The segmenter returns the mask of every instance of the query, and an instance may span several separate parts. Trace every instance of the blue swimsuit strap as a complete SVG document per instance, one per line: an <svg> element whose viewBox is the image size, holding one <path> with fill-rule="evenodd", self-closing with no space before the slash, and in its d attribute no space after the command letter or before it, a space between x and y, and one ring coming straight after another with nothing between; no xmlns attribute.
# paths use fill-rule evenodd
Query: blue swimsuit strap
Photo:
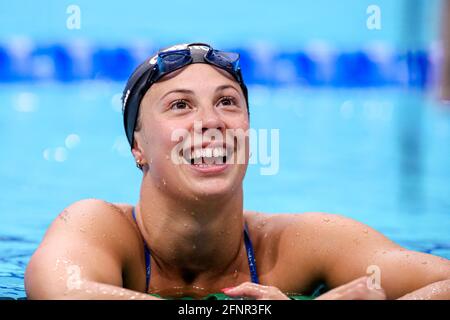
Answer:
<svg viewBox="0 0 450 320"><path fill-rule="evenodd" d="M254 283L259 284L259 280L257 272L254 254L253 247L251 240L249 236L248 227L245 223L244 234L244 239L247 255L250 272L251 277L251 281ZM148 247L144 239L144 249L146 269L146 292L148 291L151 272L151 268L150 259L151 255ZM136 222L136 217L134 208L133 206L132 213L133 217Z"/></svg>
<svg viewBox="0 0 450 320"><path fill-rule="evenodd" d="M147 292L148 291L149 283L151 272L150 253L150 251L144 239L143 238L144 252L145 257L146 273L146 288L145 292ZM134 208L133 206L132 213L133 218L135 221L137 225L137 223L136 217Z"/></svg>
<svg viewBox="0 0 450 320"><path fill-rule="evenodd" d="M251 240L249 236L248 228L247 223L245 223L244 234L244 238L247 255L250 272L251 277L251 281L254 283L259 284L259 280L257 271L256 266L255 258L254 254L253 247Z"/></svg>

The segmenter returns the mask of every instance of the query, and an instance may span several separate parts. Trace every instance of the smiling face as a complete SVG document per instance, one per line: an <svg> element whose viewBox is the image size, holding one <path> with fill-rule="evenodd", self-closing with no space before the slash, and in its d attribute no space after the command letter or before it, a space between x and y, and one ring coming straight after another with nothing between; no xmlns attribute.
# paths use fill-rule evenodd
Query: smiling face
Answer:
<svg viewBox="0 0 450 320"><path fill-rule="evenodd" d="M233 134L247 132L249 128L249 121L246 102L241 88L231 75L220 69L204 63L192 64L165 76L151 87L144 96L140 108L140 130L135 132L135 143L132 150L135 157L148 165L149 169L144 171L155 185L176 196L195 198L207 196L221 196L241 189L248 162L248 135L244 137L243 143L235 143L239 140L233 138ZM181 132L185 132L184 137L180 138ZM230 164L231 156L235 158ZM241 160L236 164L237 159Z"/></svg>

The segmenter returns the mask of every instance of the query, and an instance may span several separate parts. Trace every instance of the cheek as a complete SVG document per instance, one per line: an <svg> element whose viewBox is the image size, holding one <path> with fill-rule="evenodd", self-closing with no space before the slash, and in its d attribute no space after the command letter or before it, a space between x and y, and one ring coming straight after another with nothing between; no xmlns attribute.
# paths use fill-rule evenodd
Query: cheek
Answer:
<svg viewBox="0 0 450 320"><path fill-rule="evenodd" d="M151 148L156 153L167 152L166 148L170 148L172 142L171 141L171 136L172 130L166 127L157 127L153 128L153 133L149 141Z"/></svg>
<svg viewBox="0 0 450 320"><path fill-rule="evenodd" d="M177 136L180 135L180 132L188 132L187 128L182 128L175 124L171 124L166 122L162 123L156 123L152 129L152 133L149 134L149 148L154 158L163 159L168 159L171 155L172 150L177 146L179 139L177 141Z"/></svg>
<svg viewBox="0 0 450 320"><path fill-rule="evenodd" d="M234 121L233 125L237 128L241 128L245 130L249 129L250 125L249 118L247 114L245 113Z"/></svg>
<svg viewBox="0 0 450 320"><path fill-rule="evenodd" d="M248 130L250 128L250 124L248 120L248 118L246 118L242 123L242 125L241 123L243 129L246 130Z"/></svg>
<svg viewBox="0 0 450 320"><path fill-rule="evenodd" d="M228 122L227 127L230 129L239 130L239 131L241 130L247 133L250 128L250 124L247 118L241 117L243 118L235 119L233 120L235 121Z"/></svg>

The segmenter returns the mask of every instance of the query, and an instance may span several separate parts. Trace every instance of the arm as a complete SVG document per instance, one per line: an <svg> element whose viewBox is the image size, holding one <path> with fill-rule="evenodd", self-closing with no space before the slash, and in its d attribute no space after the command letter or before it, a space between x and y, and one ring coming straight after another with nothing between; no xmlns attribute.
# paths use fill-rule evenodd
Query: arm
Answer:
<svg viewBox="0 0 450 320"><path fill-rule="evenodd" d="M399 298L399 300L450 300L450 280L444 280L442 281L438 281L407 294Z"/></svg>
<svg viewBox="0 0 450 320"><path fill-rule="evenodd" d="M323 267L323 276L327 284L332 288L340 286L362 276L370 276L373 285L379 279L379 284L385 292L388 299L450 299L450 260L423 253L407 250L389 240L378 232L363 224L341 216L316 213L318 214L308 214L308 224L321 234L321 240L316 243L319 262Z"/></svg>
<svg viewBox="0 0 450 320"><path fill-rule="evenodd" d="M140 244L130 224L125 216L111 205L99 200L85 200L73 204L61 213L51 225L39 247L32 257L26 271L25 278L25 288L29 299L157 299L148 295L123 288L122 271L130 251L130 245L140 249Z"/></svg>

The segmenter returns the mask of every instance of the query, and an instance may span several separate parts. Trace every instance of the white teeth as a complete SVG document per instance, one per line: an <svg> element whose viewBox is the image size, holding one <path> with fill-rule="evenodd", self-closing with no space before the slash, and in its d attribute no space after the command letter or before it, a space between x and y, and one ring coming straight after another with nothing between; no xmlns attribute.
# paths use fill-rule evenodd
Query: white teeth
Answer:
<svg viewBox="0 0 450 320"><path fill-rule="evenodd" d="M213 154L214 157L223 157L225 153L225 150L222 148L215 148Z"/></svg>
<svg viewBox="0 0 450 320"><path fill-rule="evenodd" d="M205 148L201 149L195 149L191 154L191 160L194 160L195 163L200 163L202 162L202 158L223 158L226 154L227 156L227 150L223 148Z"/></svg>
<svg viewBox="0 0 450 320"><path fill-rule="evenodd" d="M203 158L202 157L202 149L199 149L195 150L195 159Z"/></svg>

